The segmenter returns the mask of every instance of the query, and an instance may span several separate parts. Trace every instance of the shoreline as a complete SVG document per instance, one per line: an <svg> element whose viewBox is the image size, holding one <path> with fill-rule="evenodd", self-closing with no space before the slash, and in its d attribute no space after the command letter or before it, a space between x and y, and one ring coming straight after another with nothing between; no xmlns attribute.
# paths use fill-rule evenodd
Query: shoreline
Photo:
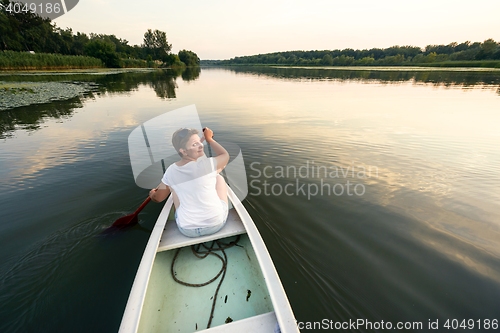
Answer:
<svg viewBox="0 0 500 333"><path fill-rule="evenodd" d="M362 70L385 71L479 71L488 72L486 71L500 72L500 68L494 67L458 67L424 66L292 66L272 65L269 67L278 68L289 68L312 69L319 69L342 70Z"/></svg>
<svg viewBox="0 0 500 333"><path fill-rule="evenodd" d="M356 66L326 66L322 65L318 66L310 65L294 65L272 64L202 64L198 67L205 68L243 67L258 67L281 68L319 69L326 70L369 70L380 71L384 70L397 71L493 71L495 72L500 71L500 62L497 67L475 66L459 66L423 65L407 65L395 66L385 65L375 66L371 65L367 66L360 65ZM54 67L40 67L0 68L0 75L12 73L18 73L23 72L27 73L48 72L85 72L89 71L98 72L105 72L144 71L174 69L171 67L130 67L114 68L92 67L71 67L58 66Z"/></svg>
<svg viewBox="0 0 500 333"><path fill-rule="evenodd" d="M18 69L20 70L10 69L8 70L0 69L0 77L4 76L26 74L24 75L37 74L45 74L43 73L52 74L109 74L129 72L138 72L142 71L144 72L155 71L159 70L170 69L171 68L143 68L137 67L139 68L83 68L69 69L65 68L31 69Z"/></svg>
<svg viewBox="0 0 500 333"><path fill-rule="evenodd" d="M201 65L202 68L219 68L242 67L248 68L253 67L281 68L284 69L308 69L331 70L337 70L360 71L364 70L375 71L447 71L468 72L466 71L475 72L500 72L500 67L461 67L427 66L418 66L414 65L408 66L303 66L293 65L271 64L232 64L230 65Z"/></svg>

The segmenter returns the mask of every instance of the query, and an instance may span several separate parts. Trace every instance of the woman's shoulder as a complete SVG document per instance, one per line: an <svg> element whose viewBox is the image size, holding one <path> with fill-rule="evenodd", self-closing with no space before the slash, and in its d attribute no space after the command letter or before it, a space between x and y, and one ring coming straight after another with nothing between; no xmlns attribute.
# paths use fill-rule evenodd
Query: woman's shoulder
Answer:
<svg viewBox="0 0 500 333"><path fill-rule="evenodd" d="M167 168L167 172L174 172L178 171L185 172L191 172L198 173L202 172L209 173L216 168L216 162L215 158L211 157L210 158L203 156L194 161L190 161L186 163L182 161L177 162L172 164Z"/></svg>

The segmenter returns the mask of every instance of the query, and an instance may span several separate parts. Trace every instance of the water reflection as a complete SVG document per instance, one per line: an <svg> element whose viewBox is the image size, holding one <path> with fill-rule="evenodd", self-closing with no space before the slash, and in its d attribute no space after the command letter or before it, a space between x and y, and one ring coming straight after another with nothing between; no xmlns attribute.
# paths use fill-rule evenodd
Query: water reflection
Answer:
<svg viewBox="0 0 500 333"><path fill-rule="evenodd" d="M197 80L202 70L198 67L190 68L155 71L87 73L41 73L35 74L31 73L10 75L4 74L0 75L0 80L7 83L18 82L50 82L95 83L91 91L87 91L84 95L67 100L16 108L6 111L0 112L0 138L10 137L15 129L36 130L40 128L44 118L51 118L70 117L76 108L81 108L85 101L102 95L127 94L133 91L137 91L140 85L145 85L151 87L160 99L176 99L177 79L179 77L186 82ZM426 70L412 69L405 70L383 69L351 70L341 69L307 68L257 67L228 67L224 69L232 72L290 80L309 80L313 81L334 80L345 82L352 81L388 83L400 82L410 82L428 84L439 86L461 86L465 88L480 86L496 88L497 92L500 96L500 71L476 71L466 70L462 71Z"/></svg>
<svg viewBox="0 0 500 333"><path fill-rule="evenodd" d="M362 198L382 210L411 218L411 228L406 225L403 229L422 244L475 272L496 282L500 282L500 272L493 268L500 257L500 250L496 241L500 235L497 187L500 179L497 167L499 159L498 149L493 143L498 137L498 97L487 90L477 89L462 90L462 87L487 88L500 84L500 73L464 72L433 72L357 71L287 68L240 68L208 69L202 78L211 77L213 100L229 101L239 109L234 119L226 115L225 124L231 123L254 146L255 156L245 147L252 161L262 162L262 166L301 166L313 161L318 165L334 165L345 170L353 165L377 166L379 176L363 180L368 192ZM240 81L238 88L232 89L219 82L223 72L228 79L235 72ZM402 228L398 219L388 222L388 228ZM265 180L272 185L282 180L276 177L270 180L263 177L260 184ZM324 179L332 184L346 181L342 179ZM281 188L290 183L294 184L296 179L287 179ZM330 205L339 198L329 195ZM253 133L257 133L261 141L257 142ZM249 168L249 176L258 174ZM433 89L434 84L447 89ZM245 119L245 127L241 128L241 119ZM308 184L316 180L309 179Z"/></svg>
<svg viewBox="0 0 500 333"><path fill-rule="evenodd" d="M248 195L245 203L268 246L299 320L366 318L370 320L426 320L430 318L491 318L498 313L500 270L498 189L500 185L498 141L499 97L489 90L475 89L462 90L464 79L443 80L449 73L387 73L297 69L240 69L209 69L198 72L157 72L30 76L35 80L98 82L96 90L72 100L1 112L4 135L24 126L28 131L15 131L15 139L2 140L0 165L1 209L4 223L0 223L0 276L5 313L0 313L0 322L20 331L46 324L47 330L89 331L106 322L106 331L116 331L148 235L142 231L130 230L115 239L96 244L89 237L139 205L145 193L133 183L127 141L131 129L168 110L194 103L200 106L202 123L217 130L221 138L241 145L250 181L257 179L282 187L299 180L307 192L309 185L359 183L367 187L365 196L318 195L310 198L294 191L295 195ZM370 178L339 170L339 177L325 176L256 177L264 167L291 166L300 167L315 162L316 166L333 166L345 170L376 169ZM142 214L144 226L152 226L161 206L150 205ZM497 87L498 78L487 75L468 87ZM0 80L27 81L25 76L11 77ZM102 303L103 292L111 302ZM458 73L480 77L482 73ZM451 89L432 89L434 84ZM37 273L50 274L37 279ZM280 71L280 75L262 73Z"/></svg>
<svg viewBox="0 0 500 333"><path fill-rule="evenodd" d="M74 109L83 107L80 96L72 99L64 101L56 101L49 104L34 105L27 107L20 107L13 110L9 110L0 112L0 138L12 136L14 131L17 129L32 131L40 129L43 118L51 117L49 118L60 119L70 117L72 114Z"/></svg>
<svg viewBox="0 0 500 333"><path fill-rule="evenodd" d="M31 131L39 129L46 118L56 119L71 117L75 110L82 107L85 101L94 99L98 96L107 95L126 95L133 91L137 91L141 85L149 86L154 90L157 96L162 99L171 99L176 98L177 78L181 77L183 81L192 81L198 79L200 74L200 68L184 68L186 69L151 71L129 72L87 73L60 73L30 74L0 75L0 80L6 83L29 82L70 82L74 84L79 84L93 82L92 89L80 96L66 100L20 107L0 112L0 138L10 137L16 129ZM3 96L3 98L16 98L15 94Z"/></svg>
<svg viewBox="0 0 500 333"><path fill-rule="evenodd" d="M181 72L182 79L185 81L193 81L199 78L201 70L201 68L199 67L189 67L187 68Z"/></svg>
<svg viewBox="0 0 500 333"><path fill-rule="evenodd" d="M379 82L387 83L411 81L418 83L427 83L439 86L457 86L470 87L478 85L492 86L498 89L496 93L500 94L500 71L490 70L476 70L466 69L460 70L452 69L442 70L444 69L392 68L350 69L339 69L307 67L301 68L291 67L227 67L227 69L236 73L245 73L259 76L263 75L281 79L300 80L329 80Z"/></svg>

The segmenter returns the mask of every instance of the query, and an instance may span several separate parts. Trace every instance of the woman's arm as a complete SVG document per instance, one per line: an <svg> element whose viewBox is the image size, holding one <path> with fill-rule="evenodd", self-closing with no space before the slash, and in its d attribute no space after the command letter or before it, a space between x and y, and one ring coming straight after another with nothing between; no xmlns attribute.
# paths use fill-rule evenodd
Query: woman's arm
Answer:
<svg viewBox="0 0 500 333"><path fill-rule="evenodd" d="M221 172L226 166L228 162L230 157L228 152L217 142L213 139L213 131L211 130L208 127L203 130L204 136L205 139L210 146L215 155L216 155L215 158L217 162L217 172Z"/></svg>
<svg viewBox="0 0 500 333"><path fill-rule="evenodd" d="M151 190L149 194L150 197L152 201L158 203L163 201L168 197L171 192L170 188L166 185L162 183L160 183L156 188Z"/></svg>

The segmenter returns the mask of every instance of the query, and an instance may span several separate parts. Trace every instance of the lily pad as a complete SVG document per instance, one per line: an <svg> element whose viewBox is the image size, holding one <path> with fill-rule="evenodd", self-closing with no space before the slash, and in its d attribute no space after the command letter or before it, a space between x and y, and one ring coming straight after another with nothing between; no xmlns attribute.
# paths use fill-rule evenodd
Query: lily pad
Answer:
<svg viewBox="0 0 500 333"><path fill-rule="evenodd" d="M0 111L11 109L18 107L51 102L54 101L67 100L84 94L90 91L95 91L97 86L96 84L85 82L4 82L0 81Z"/></svg>

